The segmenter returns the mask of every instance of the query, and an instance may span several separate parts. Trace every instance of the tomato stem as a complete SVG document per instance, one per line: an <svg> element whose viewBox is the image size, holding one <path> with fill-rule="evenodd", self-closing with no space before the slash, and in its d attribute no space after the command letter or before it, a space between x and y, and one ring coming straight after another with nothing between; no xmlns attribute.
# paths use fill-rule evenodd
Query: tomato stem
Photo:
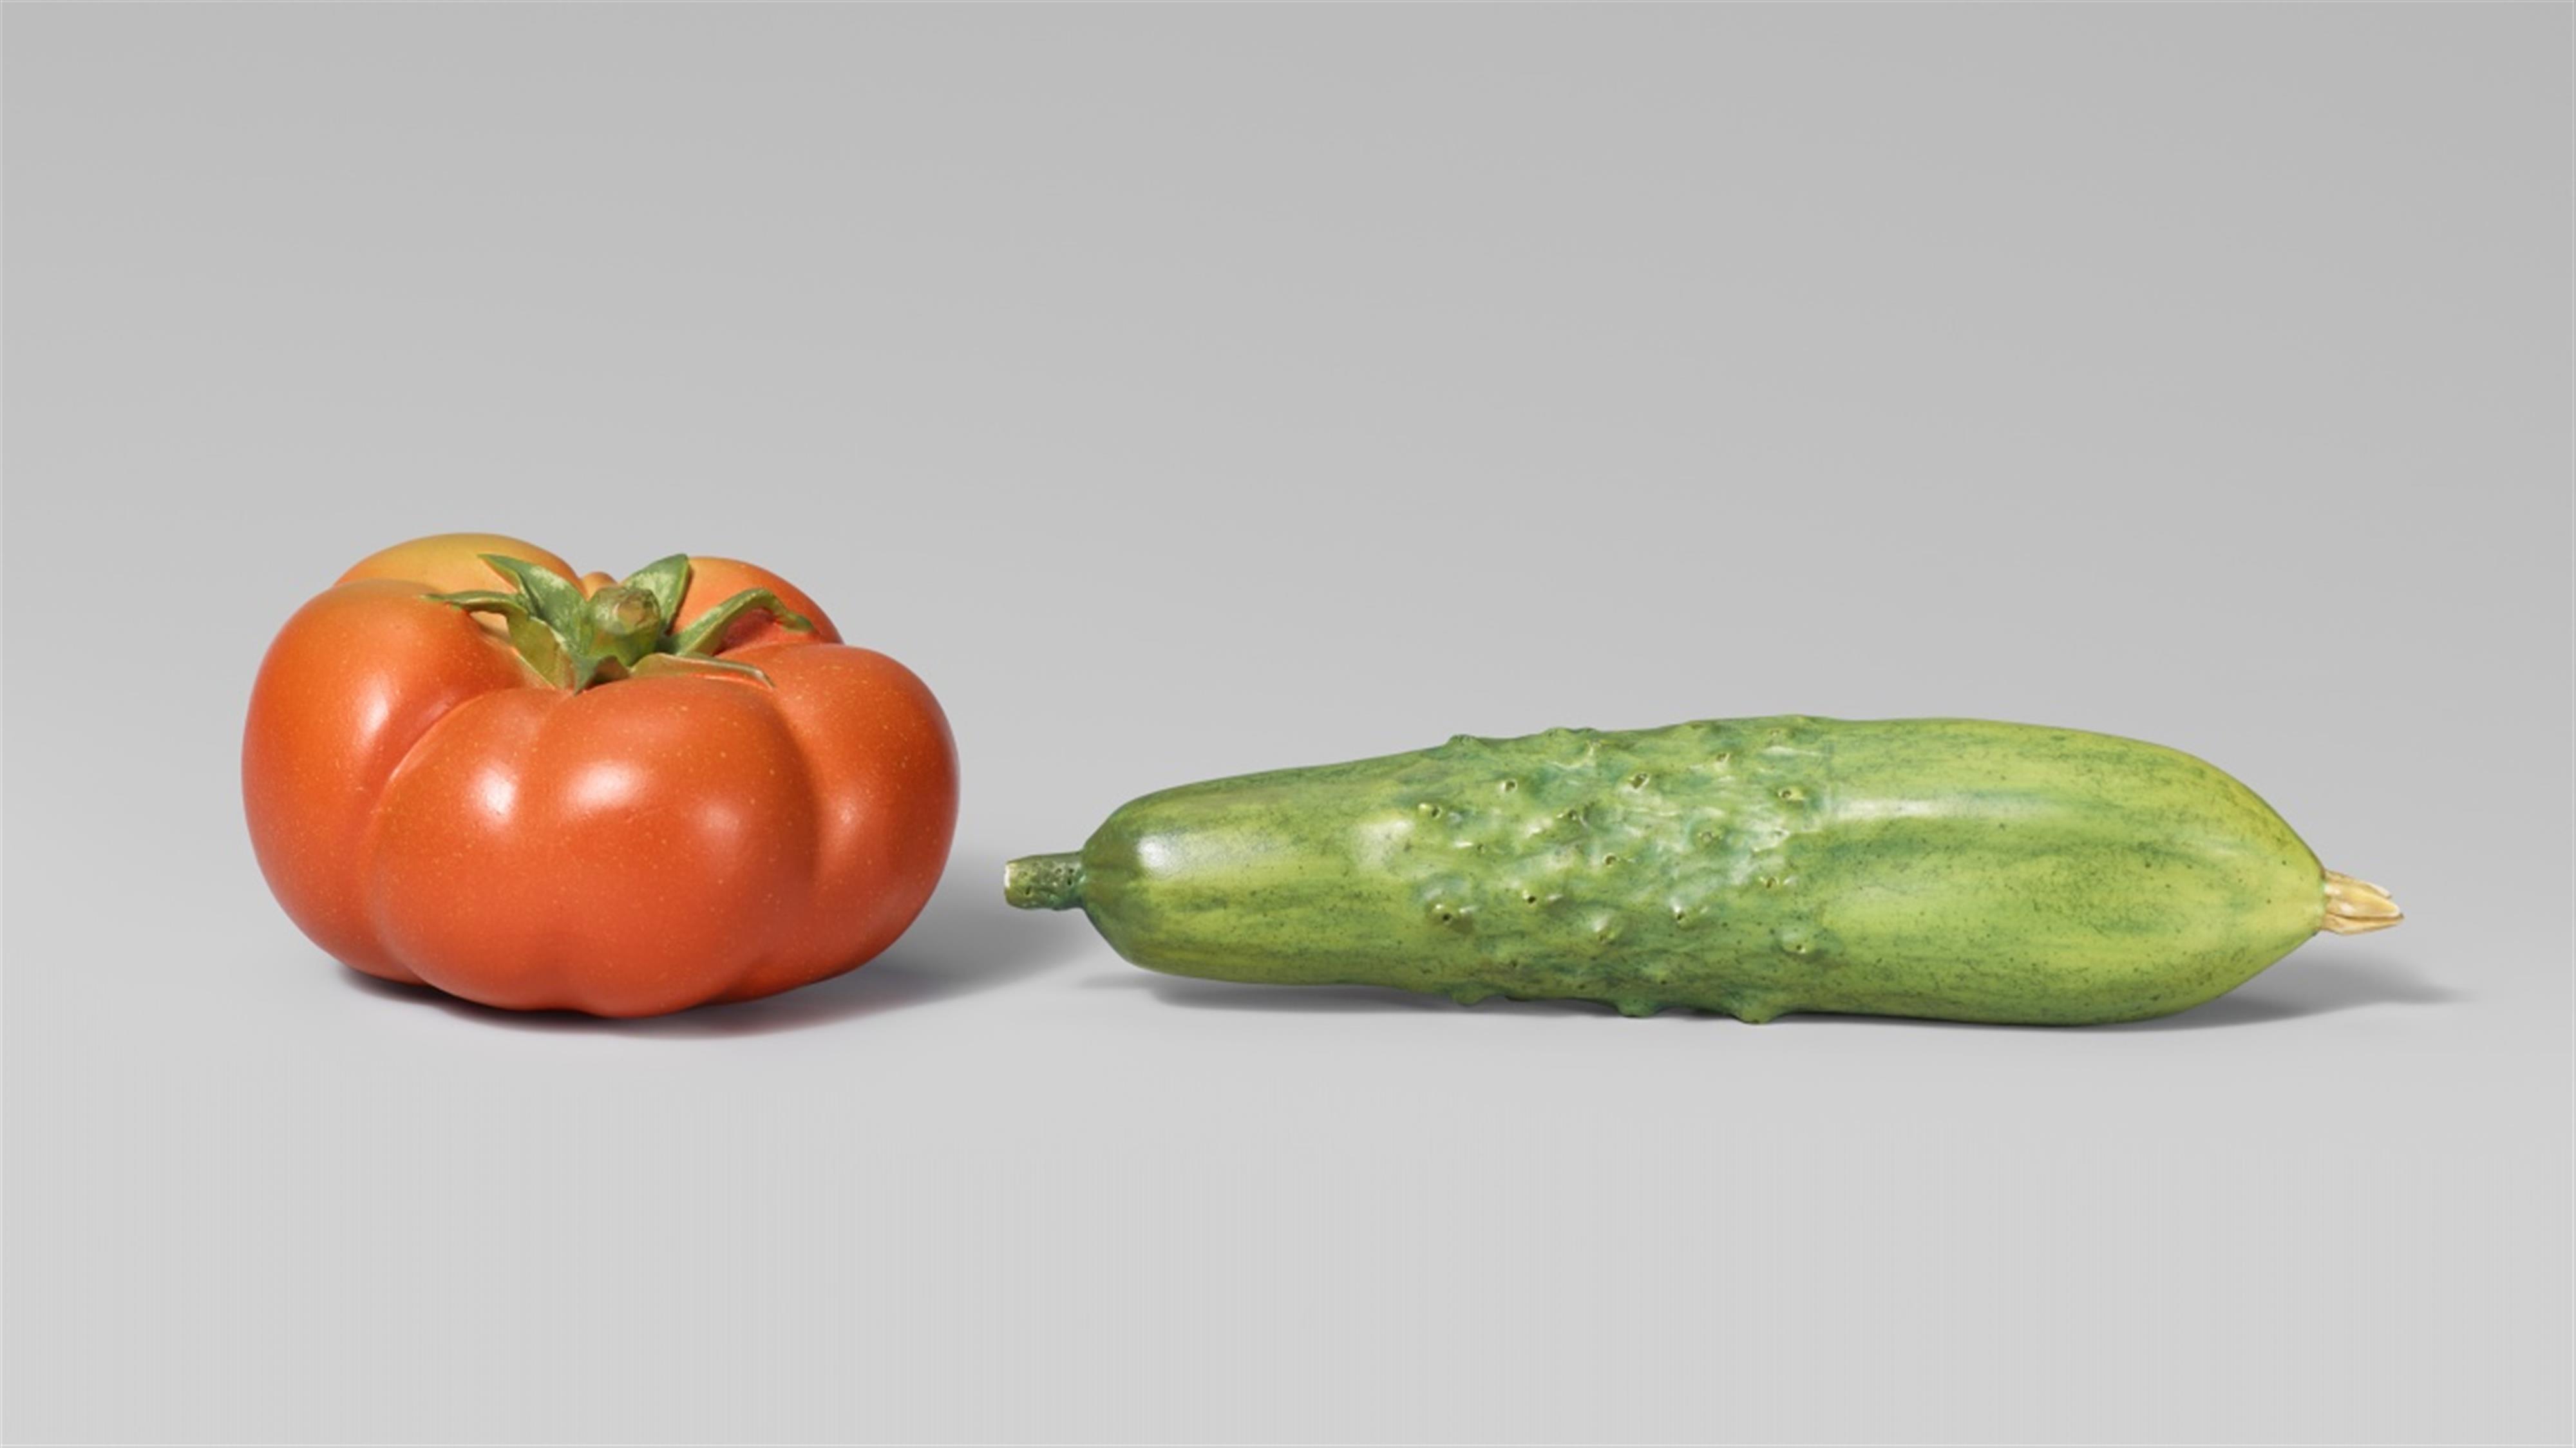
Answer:
<svg viewBox="0 0 2576 1448"><path fill-rule="evenodd" d="M630 667L646 655L656 652L656 644L666 631L664 617L655 599L646 591L618 583L601 588L587 601L583 617L597 652L616 658L620 664Z"/></svg>

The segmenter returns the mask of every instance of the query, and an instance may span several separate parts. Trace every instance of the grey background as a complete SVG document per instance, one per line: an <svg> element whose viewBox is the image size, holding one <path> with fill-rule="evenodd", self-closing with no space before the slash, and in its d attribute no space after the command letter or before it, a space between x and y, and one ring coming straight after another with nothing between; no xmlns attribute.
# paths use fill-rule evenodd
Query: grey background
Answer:
<svg viewBox="0 0 2576 1448"><path fill-rule="evenodd" d="M6 1415L16 1441L2566 1441L2570 1426L2569 36L2566 8L1210 11L10 9L6 24ZM2151 737L2210 757L2266 793L2334 866L2389 883L2414 915L2402 931L2310 946L2228 1000L2149 1028L2050 1033L1816 1018L1767 1025L1172 982L1123 966L1074 919L1001 910L1000 860L1073 844L1122 799L1180 780L1503 732L1783 711L2022 718ZM408 535L504 529L618 572L676 548L764 559L933 683L952 713L968 783L952 872L918 929L870 969L790 998L635 1026L507 1017L363 985L315 952L269 901L238 823L239 711L269 632L353 558Z"/></svg>

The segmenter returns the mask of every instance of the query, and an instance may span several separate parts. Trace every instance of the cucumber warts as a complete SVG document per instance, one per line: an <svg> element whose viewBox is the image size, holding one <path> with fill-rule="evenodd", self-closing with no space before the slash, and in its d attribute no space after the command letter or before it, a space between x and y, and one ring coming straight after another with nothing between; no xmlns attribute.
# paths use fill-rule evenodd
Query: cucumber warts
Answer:
<svg viewBox="0 0 2576 1448"><path fill-rule="evenodd" d="M1462 736L1425 751L1192 784L1146 796L1119 808L1077 853L1026 857L1007 866L1005 898L1024 909L1082 909L1121 956L1159 971L1248 982L1377 985L1444 993L1464 1004L1491 997L1592 999L1634 1016L1684 1006L1760 1021L1798 1010L2045 1024L2105 1023L2167 1015L2225 994L2320 930L2360 934L2402 918L2384 891L2329 871L2260 797L2209 764L2167 748L2093 733L1973 720L1837 721L1796 716L1700 722L1632 733L1561 729L1509 740Z"/></svg>

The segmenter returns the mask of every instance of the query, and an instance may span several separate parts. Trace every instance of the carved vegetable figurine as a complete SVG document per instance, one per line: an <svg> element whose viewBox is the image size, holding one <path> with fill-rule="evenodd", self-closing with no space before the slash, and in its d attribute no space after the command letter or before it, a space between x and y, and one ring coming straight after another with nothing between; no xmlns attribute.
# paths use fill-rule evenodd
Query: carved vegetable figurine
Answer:
<svg viewBox="0 0 2576 1448"><path fill-rule="evenodd" d="M361 561L284 624L253 685L243 751L244 799L257 860L285 912L322 948L356 970L502 1007L638 1016L771 994L845 971L879 953L913 921L942 873L957 809L956 759L943 712L922 682L891 657L844 644L815 603L775 574L734 560L672 556L617 582L511 538L451 534L396 546Z"/></svg>
<svg viewBox="0 0 2576 1448"><path fill-rule="evenodd" d="M1024 909L1082 909L1120 955L1156 970L1247 982L1373 984L1444 993L1465 1004L1491 996L1601 1000L1632 1016L1684 1005L1760 1022L1790 1012L1847 1012L2009 1023L2099 1024L2175 1013L2231 990L2321 930L2350 934L2387 927L2402 918L2384 891L2327 870L2261 798L2206 762L2153 744L2076 731L1971 720L1844 721L1778 716L1617 733L1559 729L1513 740L1462 736L1422 752L1192 784L1143 797L1117 810L1078 853L1027 857L1007 866L1006 898Z"/></svg>

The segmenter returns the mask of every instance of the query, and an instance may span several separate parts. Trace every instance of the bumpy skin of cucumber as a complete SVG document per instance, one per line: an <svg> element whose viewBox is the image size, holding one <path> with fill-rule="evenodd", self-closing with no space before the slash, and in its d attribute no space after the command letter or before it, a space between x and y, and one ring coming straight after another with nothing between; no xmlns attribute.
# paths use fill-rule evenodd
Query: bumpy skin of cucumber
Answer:
<svg viewBox="0 0 2576 1448"><path fill-rule="evenodd" d="M2323 920L2323 873L2315 856L2259 797L2212 765L2162 746L2083 732L1970 720L1841 721L1780 716L1617 733L1562 729L1516 739L1461 737L1430 751L1198 783L1144 797L1119 809L1082 849L1081 903L1099 931L1128 960L1160 971L1249 982L1370 984L1446 993L1466 1003L1492 995L1591 999L1637 1014L1689 1006L1759 1021L1801 1010L2040 1024L2106 1023L2169 1014L2226 993L2307 939Z"/></svg>

